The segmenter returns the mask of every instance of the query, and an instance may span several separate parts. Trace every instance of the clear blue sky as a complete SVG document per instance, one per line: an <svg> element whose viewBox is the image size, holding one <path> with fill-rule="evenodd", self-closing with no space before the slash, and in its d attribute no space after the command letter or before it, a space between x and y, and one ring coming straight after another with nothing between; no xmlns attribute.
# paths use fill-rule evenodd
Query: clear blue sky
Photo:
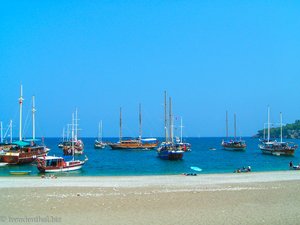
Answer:
<svg viewBox="0 0 300 225"><path fill-rule="evenodd" d="M56 1L1 1L0 12L0 119L6 126L11 118L14 122L14 133L18 135L18 106L19 88L21 81L24 89L24 120L28 120L25 129L25 136L30 136L30 117L29 113L32 94L36 95L37 119L37 136L61 136L62 128L71 121L71 115L77 106L79 111L81 136L97 136L98 121L103 120L104 136L118 136L119 106L123 106L123 135L128 136L138 136L138 104L142 103L143 112L144 136L163 136L163 93L165 89L173 99L174 115L184 117L184 136L225 136L225 113L228 109L230 128L233 128L233 112L237 113L239 135L248 136L255 134L267 119L267 105L271 105L272 121L279 121L279 111L283 112L284 122L290 123L300 118L299 96L300 76L300 1L214 1L208 0L196 1Z"/></svg>

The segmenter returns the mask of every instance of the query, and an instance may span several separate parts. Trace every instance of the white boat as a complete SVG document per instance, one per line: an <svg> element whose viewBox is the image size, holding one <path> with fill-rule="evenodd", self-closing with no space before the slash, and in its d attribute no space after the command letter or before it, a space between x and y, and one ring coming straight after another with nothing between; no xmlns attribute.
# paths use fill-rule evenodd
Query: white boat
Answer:
<svg viewBox="0 0 300 225"><path fill-rule="evenodd" d="M261 140L261 142L259 145L259 147L262 152L262 153L267 154L278 156L282 155L289 156L293 156L295 151L295 150L299 147L293 143L283 142L282 135L282 113L280 113L280 119L281 135L280 142L270 140L270 107L268 107L268 135L267 140Z"/></svg>
<svg viewBox="0 0 300 225"><path fill-rule="evenodd" d="M37 160L37 167L40 172L45 172L43 173L50 172L65 172L78 170L82 168L82 167L88 159L85 155L85 160L75 160L74 155L75 151L74 142L72 142L71 150L72 152L71 156L67 156L70 158L69 160L63 157L51 156L38 157ZM72 123L72 139L74 139L74 133L75 127L74 123ZM72 119L74 122L74 114L72 114Z"/></svg>
<svg viewBox="0 0 300 225"><path fill-rule="evenodd" d="M74 158L73 158L70 160L65 160L65 158L61 157L51 156L48 156L44 157L39 157L37 160L38 164L37 167L40 172L46 172L44 173L51 172L65 172L78 170L82 168L82 167L88 159L86 156L85 160L74 160Z"/></svg>
<svg viewBox="0 0 300 225"><path fill-rule="evenodd" d="M102 119L100 123L99 122L98 133L98 138L99 139L95 140L94 147L96 149L103 149L108 145L102 141L102 129L103 131L102 126Z"/></svg>

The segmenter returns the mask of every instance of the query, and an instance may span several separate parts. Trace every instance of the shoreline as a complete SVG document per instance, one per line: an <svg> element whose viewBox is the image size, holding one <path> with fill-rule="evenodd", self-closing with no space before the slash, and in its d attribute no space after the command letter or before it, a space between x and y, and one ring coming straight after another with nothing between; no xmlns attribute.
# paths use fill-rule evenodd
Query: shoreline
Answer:
<svg viewBox="0 0 300 225"><path fill-rule="evenodd" d="M259 183L289 181L300 181L300 171L278 171L274 172L257 172L241 173L219 174L199 174L196 176L186 176L181 174L177 175L164 175L130 176L86 176L68 177L46 178L26 176L20 176L0 177L0 188L20 188L43 187L114 187L127 188L150 187L164 186L173 187L195 187L211 185L234 184Z"/></svg>

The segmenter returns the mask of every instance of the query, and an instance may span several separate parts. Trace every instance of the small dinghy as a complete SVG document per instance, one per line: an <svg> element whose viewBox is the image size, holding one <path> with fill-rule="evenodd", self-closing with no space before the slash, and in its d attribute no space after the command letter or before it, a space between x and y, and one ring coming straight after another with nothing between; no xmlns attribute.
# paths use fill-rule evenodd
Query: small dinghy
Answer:
<svg viewBox="0 0 300 225"><path fill-rule="evenodd" d="M10 174L13 175L28 175L32 172L28 170L29 171L25 170L27 171L23 170L25 171L10 171Z"/></svg>
<svg viewBox="0 0 300 225"><path fill-rule="evenodd" d="M5 166L9 163L7 163L1 162L0 165L0 167Z"/></svg>

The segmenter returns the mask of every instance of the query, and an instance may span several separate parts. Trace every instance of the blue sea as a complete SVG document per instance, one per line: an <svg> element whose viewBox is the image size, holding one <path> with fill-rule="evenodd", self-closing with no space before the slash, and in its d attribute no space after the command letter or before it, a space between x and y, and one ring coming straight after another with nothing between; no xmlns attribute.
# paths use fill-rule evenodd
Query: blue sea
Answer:
<svg viewBox="0 0 300 225"><path fill-rule="evenodd" d="M238 168L250 165L253 171L271 171L288 170L290 160L296 164L300 163L300 149L296 151L295 156L275 156L262 154L258 147L259 141L253 138L245 138L247 145L246 151L242 152L235 152L223 150L220 144L223 138L186 138L185 141L191 143L192 147L192 151L184 154L183 160L175 161L162 160L158 158L156 150L112 150L108 147L104 149L95 149L93 148L95 138L82 138L85 145L84 153L89 159L86 164L81 170L72 172L56 173L57 176L119 176L142 175L166 175L196 172L189 168L193 166L203 169L199 173L203 174L222 173L231 173ZM10 166L0 167L0 176L14 176L9 174L9 170L32 170L30 176L39 176L41 175L35 166L29 165L12 165ZM59 138L45 138L45 143L51 150L48 155L62 156L62 150L57 147L60 140ZM115 142L119 139L114 138L105 139L103 140ZM300 140L289 140L299 145L300 145ZM213 147L217 150L208 150Z"/></svg>

